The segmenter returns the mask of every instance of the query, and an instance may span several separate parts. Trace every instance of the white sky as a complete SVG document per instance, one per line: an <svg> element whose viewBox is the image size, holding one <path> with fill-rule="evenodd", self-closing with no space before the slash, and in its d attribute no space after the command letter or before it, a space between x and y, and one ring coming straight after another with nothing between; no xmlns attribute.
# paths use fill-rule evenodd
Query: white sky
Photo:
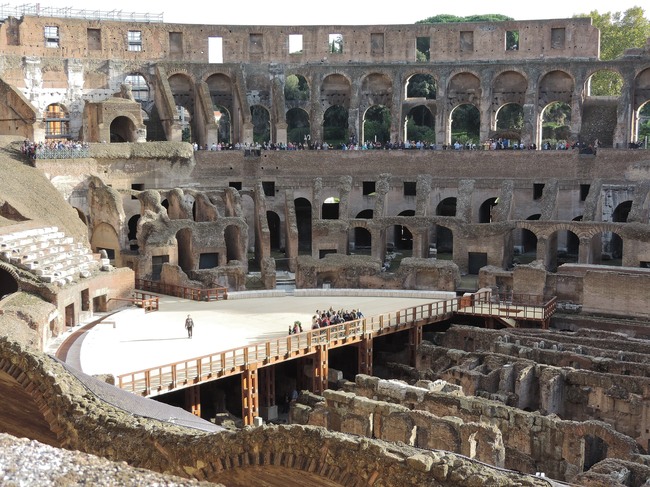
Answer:
<svg viewBox="0 0 650 487"><path fill-rule="evenodd" d="M173 0L141 1L111 0L105 3L85 0L48 0L39 2L41 7L69 8L90 10L97 9L104 11L119 10L127 12L164 14L164 21L168 23L191 23L225 25L359 25L410 24L438 14L451 14L459 16L492 13L507 15L518 20L568 18L576 14L596 10L600 13L609 12L622 12L634 6L644 7L646 18L650 18L650 8L646 0L619 0L614 2L610 0L510 0L503 2L491 2L484 0L459 0L453 1L419 0L406 0L403 4L399 1L381 0L340 0L336 1L304 0L235 0L231 2L222 0ZM11 7L36 3L32 2L20 2L2 3Z"/></svg>

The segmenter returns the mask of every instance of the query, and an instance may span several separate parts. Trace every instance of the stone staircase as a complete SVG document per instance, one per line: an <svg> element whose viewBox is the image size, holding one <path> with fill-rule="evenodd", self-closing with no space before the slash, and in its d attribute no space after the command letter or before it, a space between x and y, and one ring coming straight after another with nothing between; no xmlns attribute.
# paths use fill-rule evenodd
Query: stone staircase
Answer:
<svg viewBox="0 0 650 487"><path fill-rule="evenodd" d="M52 283L63 286L80 278L87 278L96 270L103 266L109 265L109 259L97 259L88 246L67 236L56 227L41 227L0 235L0 260L33 274L36 279L45 283Z"/></svg>

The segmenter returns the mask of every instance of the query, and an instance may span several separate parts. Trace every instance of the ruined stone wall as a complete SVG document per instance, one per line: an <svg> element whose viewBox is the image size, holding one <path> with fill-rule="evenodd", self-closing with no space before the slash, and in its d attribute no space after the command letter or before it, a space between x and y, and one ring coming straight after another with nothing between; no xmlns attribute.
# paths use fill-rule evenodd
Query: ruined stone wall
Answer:
<svg viewBox="0 0 650 487"><path fill-rule="evenodd" d="M636 461L639 450L634 440L617 432L609 426L595 421L577 422L560 420L555 416L545 416L512 408L493 401L450 393L435 392L426 387L415 387L358 374L355 383L349 383L344 389L357 395L398 404L413 410L427 411L437 417L457 417L466 422L485 421L501 430L505 451L505 467L527 472L544 471L552 478L569 481L582 471L585 460L584 444L589 436L601 438L608 446L607 451L601 453L607 457Z"/></svg>
<svg viewBox="0 0 650 487"><path fill-rule="evenodd" d="M275 62L304 64L325 61L331 63L416 61L415 42L418 37L428 38L430 58L437 61L478 60L498 58L516 62L522 59L536 58L543 54L546 58L598 58L598 31L587 18L452 24L302 26L255 26L182 24L147 22L92 21L68 18L25 16L2 25L0 36L3 52L31 56L128 60L170 60L209 63L209 37L221 37L223 41L222 60L226 63ZM45 26L58 27L58 48L45 46ZM506 49L505 36L508 31L520 32L517 49ZM128 31L141 31L140 49L129 50ZM302 49L298 52L289 52L289 35L302 35ZM340 34L342 38L342 52L332 52L330 34ZM99 32L89 33L88 28Z"/></svg>
<svg viewBox="0 0 650 487"><path fill-rule="evenodd" d="M135 415L100 400L50 357L28 352L15 342L2 338L0 342L0 356L2 384L12 384L16 393L11 396L3 389L3 396L9 400L19 392L23 398L22 409L33 411L31 421L50 432L44 438L49 444L100 456L113 461L126 461L132 466L183 477L229 484L233 479L247 478L253 485L267 477L289 476L299 483L307 486L319 478L342 485L365 485L372 483L395 487L409 485L463 486L476 485L477 480L486 481L494 485L510 485L517 481L523 486L549 486L546 481L509 472L499 471L446 452L435 452L329 432L322 428L299 426L271 426L216 433L208 433ZM17 426L4 408L1 414L3 431L16 431ZM30 427L27 420L18 430L29 435Z"/></svg>

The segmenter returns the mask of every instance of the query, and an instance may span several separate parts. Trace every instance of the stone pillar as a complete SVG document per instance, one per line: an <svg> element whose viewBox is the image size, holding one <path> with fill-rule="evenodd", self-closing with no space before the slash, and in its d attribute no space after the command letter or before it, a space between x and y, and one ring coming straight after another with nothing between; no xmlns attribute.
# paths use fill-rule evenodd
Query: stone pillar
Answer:
<svg viewBox="0 0 650 487"><path fill-rule="evenodd" d="M579 241L578 264L588 264L592 263L593 256L592 253L592 245L590 237L581 237Z"/></svg>
<svg viewBox="0 0 650 487"><path fill-rule="evenodd" d="M252 425L255 417L259 416L259 402L258 379L257 365L249 365L242 374L241 386L242 392L242 418L245 426Z"/></svg>

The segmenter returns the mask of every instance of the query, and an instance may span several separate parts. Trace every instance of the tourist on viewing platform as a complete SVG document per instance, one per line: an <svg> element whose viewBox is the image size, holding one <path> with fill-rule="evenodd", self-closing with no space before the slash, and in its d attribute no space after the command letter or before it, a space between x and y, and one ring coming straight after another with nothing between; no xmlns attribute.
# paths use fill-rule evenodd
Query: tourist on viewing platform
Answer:
<svg viewBox="0 0 650 487"><path fill-rule="evenodd" d="M190 315L188 314L186 319L185 322L185 327L187 331L188 335L188 338L192 339L194 323Z"/></svg>

